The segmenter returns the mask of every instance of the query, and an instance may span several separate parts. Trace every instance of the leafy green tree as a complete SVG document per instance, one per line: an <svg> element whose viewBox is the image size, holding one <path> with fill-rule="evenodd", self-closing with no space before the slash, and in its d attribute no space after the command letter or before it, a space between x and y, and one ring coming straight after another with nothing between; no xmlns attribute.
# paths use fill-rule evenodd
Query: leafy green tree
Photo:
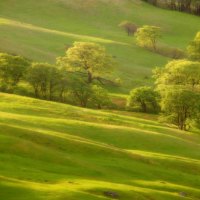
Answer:
<svg viewBox="0 0 200 200"><path fill-rule="evenodd" d="M122 21L119 25L119 27L125 30L128 35L129 36L133 35L137 30L138 29L137 25L132 22L128 21Z"/></svg>
<svg viewBox="0 0 200 200"><path fill-rule="evenodd" d="M58 70L55 66L45 63L33 63L31 67L29 69L27 75L27 81L33 86L35 95L37 97L41 97L47 99L48 97L51 101L52 100L56 85L58 84L59 76Z"/></svg>
<svg viewBox="0 0 200 200"><path fill-rule="evenodd" d="M142 47L149 48L155 51L157 50L157 42L158 40L161 36L161 31L160 27L152 26L150 26L146 25L142 27L137 30L136 35L136 41L138 45Z"/></svg>
<svg viewBox="0 0 200 200"><path fill-rule="evenodd" d="M184 130L188 130L190 125L188 121L195 119L200 111L200 93L196 91L195 92L192 88L180 86L175 86L171 87L165 88L165 91L161 99L161 108L168 120L169 120L173 123L178 126L179 129Z"/></svg>
<svg viewBox="0 0 200 200"><path fill-rule="evenodd" d="M90 84L88 84L79 77L77 78L78 77L74 78L73 83L71 81L71 89L70 89L75 103L76 103L82 107L87 107L89 101L92 95L92 89Z"/></svg>
<svg viewBox="0 0 200 200"><path fill-rule="evenodd" d="M150 87L143 86L145 87L140 87L132 90L127 100L127 106L130 108L137 107L135 106L140 106L141 110L141 111L146 113L149 109L150 111L150 105L153 109L155 113L157 111L159 106L158 105L157 100L158 96L157 92L156 92Z"/></svg>
<svg viewBox="0 0 200 200"><path fill-rule="evenodd" d="M160 69L156 69L154 72L156 80L157 89L160 94L161 98L161 108L163 112L166 117L166 119L170 119L170 123L171 122L175 124L181 129L186 131L189 120L195 120L195 118L199 112L200 104L199 97L200 91L200 63L186 60L180 60L176 61L172 61L167 64L164 68Z"/></svg>
<svg viewBox="0 0 200 200"><path fill-rule="evenodd" d="M105 48L98 44L89 42L75 42L73 46L66 51L66 55L57 59L57 63L59 66L66 67L67 71L77 72L81 75L87 77L87 81L88 83L92 83L95 79L99 80L100 78L104 78L108 73L112 71L112 68L114 64L112 56L108 55L106 52Z"/></svg>
<svg viewBox="0 0 200 200"><path fill-rule="evenodd" d="M12 87L16 86L23 77L26 71L30 65L30 62L26 59L21 56L15 56L4 53L0 53L0 78L4 85L5 85L8 87Z"/></svg>
<svg viewBox="0 0 200 200"><path fill-rule="evenodd" d="M187 49L187 52L190 59L196 61L200 61L200 32L198 32L195 38L190 44Z"/></svg>
<svg viewBox="0 0 200 200"><path fill-rule="evenodd" d="M108 93L107 90L106 90L103 88L97 85L93 85L92 88L92 93L91 100L94 105L97 106L98 109L100 109L104 106L109 106L107 105L111 104L111 101Z"/></svg>
<svg viewBox="0 0 200 200"><path fill-rule="evenodd" d="M156 79L156 84L160 86L164 85L189 85L193 87L199 86L200 84L200 62L197 62L185 60L175 60L170 62L163 68L154 70L154 74Z"/></svg>

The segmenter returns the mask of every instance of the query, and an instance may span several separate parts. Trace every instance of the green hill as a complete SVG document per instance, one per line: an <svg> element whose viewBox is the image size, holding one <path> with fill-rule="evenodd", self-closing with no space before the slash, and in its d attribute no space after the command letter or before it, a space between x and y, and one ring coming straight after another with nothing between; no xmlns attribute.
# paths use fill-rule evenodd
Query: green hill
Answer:
<svg viewBox="0 0 200 200"><path fill-rule="evenodd" d="M108 110L98 110L86 109L59 103L34 99L10 94L0 93L0 200L94 200L113 199L108 195L113 195L120 200L179 200L183 199L194 200L200 199L200 136L199 131L193 132L180 131L171 126L159 123L157 115ZM54 63L57 56L63 55L65 50L75 41L91 41L104 45L120 64L116 66L115 75L123 80L122 88L110 88L113 98L119 105L124 104L127 92L134 86L152 84L151 73L153 67L165 65L171 59L141 48L135 45L134 37L129 37L117 26L121 21L126 20L132 21L140 26L145 25L155 25L161 27L163 34L160 44L164 46L184 49L200 29L199 17L183 13L156 8L139 0L0 0L0 52L5 52L22 55L35 61Z"/></svg>
<svg viewBox="0 0 200 200"><path fill-rule="evenodd" d="M105 45L110 53L115 56L120 65L116 67L116 73L124 82L122 92L126 92L132 87L151 82L151 71L153 67L165 64L169 58L158 55L138 47L135 45L133 37L128 37L117 25L124 20L129 20L138 24L139 26L147 24L161 26L163 33L162 44L172 47L176 47L184 49L194 36L196 32L200 29L199 17L172 11L159 9L138 0L80 0L75 0L71 1L65 0L43 0L39 1L31 0L0 0L0 51L4 51L17 54L23 55L36 61L46 61L54 63L56 57L63 54L66 48L71 45L74 41L92 41Z"/></svg>
<svg viewBox="0 0 200 200"><path fill-rule="evenodd" d="M132 114L126 112L110 111L98 111L74 107L73 106L0 93L0 199L11 200L52 200L79 199L84 200L111 199L104 196L104 192L109 191L115 192L123 200L168 200L189 199L194 200L200 199L200 163L199 159L200 145L200 138L199 134L182 132L172 128L164 126L156 122L156 116L152 115Z"/></svg>

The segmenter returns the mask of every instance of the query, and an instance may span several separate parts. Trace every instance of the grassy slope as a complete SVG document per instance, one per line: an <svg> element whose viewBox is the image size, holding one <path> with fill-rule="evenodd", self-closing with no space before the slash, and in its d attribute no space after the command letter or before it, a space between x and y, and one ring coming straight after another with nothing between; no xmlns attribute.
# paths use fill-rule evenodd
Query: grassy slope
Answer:
<svg viewBox="0 0 200 200"><path fill-rule="evenodd" d="M119 62L117 73L124 81L123 91L127 92L128 88L151 81L144 77L150 77L152 67L165 64L168 58L157 55L135 46L133 37L127 37L125 33L117 27L122 20L131 20L140 25L148 24L161 26L163 30L164 35L162 39L162 43L171 46L179 47L184 49L189 42L200 28L199 18L191 15L170 11L160 9L153 7L138 0L111 0L107 1L103 0L75 0L71 1L65 0L43 0L35 2L35 0L0 0L0 50L20 54L35 60L44 61L55 62L55 57L63 54L66 46L70 45L75 41L92 41L101 43L107 47L109 52L115 56Z"/></svg>
<svg viewBox="0 0 200 200"><path fill-rule="evenodd" d="M75 199L88 200L107 199L102 195L103 191L112 190L118 192L121 200L176 200L184 198L178 194L183 191L188 195L186 199L200 199L200 175L200 135L193 133L185 133L162 125L156 122L156 116L135 114L123 112L114 112L98 111L79 108L67 105L11 95L4 94L0 94L0 192L0 199L13 200L54 200Z"/></svg>

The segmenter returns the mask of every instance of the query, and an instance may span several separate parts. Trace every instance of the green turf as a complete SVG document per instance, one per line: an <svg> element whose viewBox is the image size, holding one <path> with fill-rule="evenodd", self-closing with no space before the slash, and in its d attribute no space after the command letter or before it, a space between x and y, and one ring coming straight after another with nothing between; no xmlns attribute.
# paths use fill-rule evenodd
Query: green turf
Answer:
<svg viewBox="0 0 200 200"><path fill-rule="evenodd" d="M200 135L197 133L189 133L180 131L163 125L158 123L156 115L144 115L137 113L130 113L118 111L100 111L85 109L57 103L49 102L13 95L4 94L0 93L0 199L13 200L63 200L67 199L72 200L87 200L110 199L103 196L103 191L113 191L117 192L122 200L173 200L184 199L180 195L181 192L188 194L185 199L191 199L196 200L200 198Z"/></svg>
<svg viewBox="0 0 200 200"><path fill-rule="evenodd" d="M22 55L37 61L48 61L54 64L56 56L63 55L66 47L71 45L75 41L92 41L105 45L110 53L115 56L119 64L116 68L117 75L122 79L124 84L121 89L114 90L114 92L127 92L130 88L147 83L151 83L151 71L153 67L165 64L169 59L140 48L135 45L133 37L128 37L123 31L119 29L118 24L124 20L130 20L141 26L146 24L151 25L156 25L161 27L163 32L162 44L170 46L184 49L194 36L196 32L200 30L199 17L177 12L159 9L138 0L111 0L107 1L103 0L43 0L39 1L31 0L0 0L0 51L5 51Z"/></svg>

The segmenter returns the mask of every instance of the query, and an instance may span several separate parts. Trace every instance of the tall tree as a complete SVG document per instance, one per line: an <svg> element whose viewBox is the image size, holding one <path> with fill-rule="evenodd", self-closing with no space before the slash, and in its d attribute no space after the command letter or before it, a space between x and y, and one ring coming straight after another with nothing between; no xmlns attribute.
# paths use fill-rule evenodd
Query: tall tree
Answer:
<svg viewBox="0 0 200 200"><path fill-rule="evenodd" d="M188 130L190 126L189 120L194 120L197 116L200 111L200 95L199 91L196 91L189 87L183 86L173 86L171 87L165 87L165 91L162 96L161 103L161 108L167 117L167 119L176 125L177 125L179 129L184 130Z"/></svg>
<svg viewBox="0 0 200 200"><path fill-rule="evenodd" d="M200 111L200 63L191 61L183 60L176 61L172 61L167 64L163 69L157 69L154 71L156 79L157 89L160 94L161 98L161 108L163 112L166 117L166 119L170 119L170 122L174 123L181 129L186 131L189 120L195 120L195 119Z"/></svg>
<svg viewBox="0 0 200 200"><path fill-rule="evenodd" d="M62 67L65 66L68 71L77 72L81 74L86 75L88 84L89 83L91 83L96 79L104 78L108 73L112 71L112 67L114 66L113 57L106 53L106 52L105 48L98 44L89 42L75 42L73 46L66 51L66 55L57 59L57 64Z"/></svg>

